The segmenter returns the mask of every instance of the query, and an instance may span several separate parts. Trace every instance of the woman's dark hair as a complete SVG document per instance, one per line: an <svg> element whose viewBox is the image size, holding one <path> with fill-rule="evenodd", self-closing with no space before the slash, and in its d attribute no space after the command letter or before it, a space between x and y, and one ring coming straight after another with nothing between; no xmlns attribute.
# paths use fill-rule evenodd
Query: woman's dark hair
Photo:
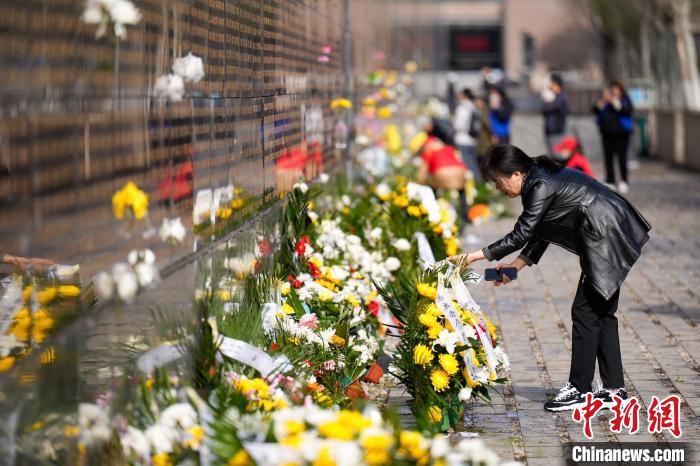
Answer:
<svg viewBox="0 0 700 466"><path fill-rule="evenodd" d="M462 95L466 98L470 100L474 99L474 95L470 88L464 88L462 91Z"/></svg>
<svg viewBox="0 0 700 466"><path fill-rule="evenodd" d="M620 89L623 96L627 96L628 95L626 89L620 80L613 80L609 82L609 86L610 88L614 87L618 87Z"/></svg>
<svg viewBox="0 0 700 466"><path fill-rule="evenodd" d="M497 179L504 177L510 177L513 173L518 172L527 174L534 165L541 167L551 173L556 173L564 167L546 155L532 158L526 154L519 148L513 145L507 144L498 144L490 147L487 153L482 169L485 178L491 181L497 181Z"/></svg>

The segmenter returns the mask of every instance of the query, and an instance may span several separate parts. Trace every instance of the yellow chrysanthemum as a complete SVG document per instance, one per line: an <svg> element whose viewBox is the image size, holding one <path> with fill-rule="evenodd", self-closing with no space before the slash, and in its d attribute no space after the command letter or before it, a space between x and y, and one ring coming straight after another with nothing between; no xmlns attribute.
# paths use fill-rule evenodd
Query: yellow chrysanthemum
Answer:
<svg viewBox="0 0 700 466"><path fill-rule="evenodd" d="M238 198L231 200L231 208L236 209L238 209L242 207L244 202L243 199Z"/></svg>
<svg viewBox="0 0 700 466"><path fill-rule="evenodd" d="M34 321L34 329L47 330L53 327L54 322L50 315L47 311L43 309L39 309L38 311L34 313L33 317Z"/></svg>
<svg viewBox="0 0 700 466"><path fill-rule="evenodd" d="M137 187L134 183L130 181L120 190L115 193L112 198L113 210L115 217L120 220L124 218L127 207L131 208L133 214L136 219L142 219L148 212L148 205L149 199L148 195Z"/></svg>
<svg viewBox="0 0 700 466"><path fill-rule="evenodd" d="M331 439L342 440L351 440L354 438L355 432L351 427L345 423L336 420L322 424L318 427L318 431L321 436Z"/></svg>
<svg viewBox="0 0 700 466"><path fill-rule="evenodd" d="M453 375L457 372L459 368L459 364L456 358L451 354L442 354L438 356L438 361L440 365L449 375Z"/></svg>
<svg viewBox="0 0 700 466"><path fill-rule="evenodd" d="M290 419L285 422L284 426L286 431L288 435L298 434L305 431L305 423L298 420Z"/></svg>
<svg viewBox="0 0 700 466"><path fill-rule="evenodd" d="M44 305L49 303L56 298L58 294L58 290L54 287L49 287L44 289L38 293L38 299L40 304Z"/></svg>
<svg viewBox="0 0 700 466"><path fill-rule="evenodd" d="M433 232L437 234L437 235L441 235L443 233L443 229L441 225L439 224L435 226L434 225L433 230L432 228Z"/></svg>
<svg viewBox="0 0 700 466"><path fill-rule="evenodd" d="M442 410L439 407L435 406L431 406L428 410L428 416L430 421L434 423L438 423L442 420L443 416Z"/></svg>
<svg viewBox="0 0 700 466"><path fill-rule="evenodd" d="M334 334L334 335L330 337L329 342L339 347L344 347L345 345L345 339L341 337L336 334Z"/></svg>
<svg viewBox="0 0 700 466"><path fill-rule="evenodd" d="M319 452L319 456L312 464L312 466L337 466L336 462L333 458L329 447L325 446Z"/></svg>
<svg viewBox="0 0 700 466"><path fill-rule="evenodd" d="M432 352L427 346L420 344L415 346L413 351L414 363L418 365L425 366L431 363L434 358L434 354Z"/></svg>
<svg viewBox="0 0 700 466"><path fill-rule="evenodd" d="M32 285L28 285L30 286L25 287L22 292L22 299L25 304L28 304L30 300L32 295L33 289Z"/></svg>
<svg viewBox="0 0 700 466"><path fill-rule="evenodd" d="M289 304L285 303L283 304L282 304L281 308L284 313L288 315L293 314L295 313L294 309Z"/></svg>
<svg viewBox="0 0 700 466"><path fill-rule="evenodd" d="M430 300L435 300L437 293L437 288L429 284L425 283L418 283L416 286L418 293L423 296L432 299Z"/></svg>
<svg viewBox="0 0 700 466"><path fill-rule="evenodd" d="M288 282L284 282L280 284L279 288L280 292L283 296L287 296L291 291L291 284Z"/></svg>
<svg viewBox="0 0 700 466"><path fill-rule="evenodd" d="M444 328L441 325L437 324L436 325L429 327L427 334L430 339L433 340L437 339Z"/></svg>
<svg viewBox="0 0 700 466"><path fill-rule="evenodd" d="M371 420L363 416L361 412L348 410L341 410L338 415L338 421L348 426L356 432L360 432L365 429L371 426L372 423Z"/></svg>
<svg viewBox="0 0 700 466"><path fill-rule="evenodd" d="M336 98L338 99L334 99L331 103L331 108L334 109L342 108L345 109L351 109L352 107L352 102L349 100L345 98Z"/></svg>
<svg viewBox="0 0 700 466"><path fill-rule="evenodd" d="M360 304L356 297L352 294L348 294L346 297L346 300L354 307L358 307L361 305Z"/></svg>
<svg viewBox="0 0 700 466"><path fill-rule="evenodd" d="M420 323L427 327L431 327L437 325L437 320L435 316L431 314L424 313L420 315L418 319Z"/></svg>
<svg viewBox="0 0 700 466"><path fill-rule="evenodd" d="M450 383L450 379L449 375L445 370L441 369L436 369L431 372L430 378L432 385L436 392L440 392L446 389Z"/></svg>
<svg viewBox="0 0 700 466"><path fill-rule="evenodd" d="M232 457L231 457L227 463L227 466L251 466L254 464L251 458L245 450L241 449Z"/></svg>
<svg viewBox="0 0 700 466"><path fill-rule="evenodd" d="M15 362L15 358L12 356L6 356L8 357L0 358L0 374L9 370L13 367Z"/></svg>
<svg viewBox="0 0 700 466"><path fill-rule="evenodd" d="M80 428L77 426L68 425L63 428L63 434L65 437L72 438L77 437L80 433Z"/></svg>
<svg viewBox="0 0 700 466"><path fill-rule="evenodd" d="M409 202L408 197L406 196L401 195L396 197L394 200L394 204L399 207L402 208L408 206Z"/></svg>
<svg viewBox="0 0 700 466"><path fill-rule="evenodd" d="M373 435L364 437L361 442L362 447L365 449L365 461L372 466L377 466L389 463L390 459L389 450L393 445L394 441L391 435L385 434L383 435Z"/></svg>
<svg viewBox="0 0 700 466"><path fill-rule="evenodd" d="M79 296L80 292L80 288L76 286L72 285L62 285L58 287L58 295L62 297L75 297Z"/></svg>
<svg viewBox="0 0 700 466"><path fill-rule="evenodd" d="M204 430L201 426L195 425L187 429L187 433L189 434L189 438L183 442L184 446L191 449L197 449L200 445L205 436Z"/></svg>
<svg viewBox="0 0 700 466"><path fill-rule="evenodd" d="M419 217L423 214L422 213L419 207L411 205L413 206L407 206L407 213L411 216L415 217Z"/></svg>
<svg viewBox="0 0 700 466"><path fill-rule="evenodd" d="M172 466L173 464L171 461L168 453L162 453L152 456L152 462L153 466Z"/></svg>

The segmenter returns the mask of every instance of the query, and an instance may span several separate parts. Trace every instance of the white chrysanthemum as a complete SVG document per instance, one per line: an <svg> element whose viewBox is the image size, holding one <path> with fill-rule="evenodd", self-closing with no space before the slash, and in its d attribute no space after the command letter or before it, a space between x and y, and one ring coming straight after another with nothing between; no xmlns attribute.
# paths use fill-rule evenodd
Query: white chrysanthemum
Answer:
<svg viewBox="0 0 700 466"><path fill-rule="evenodd" d="M138 279L136 275L132 270L127 272L121 273L117 277L115 274L114 279L116 283L117 294L121 300L128 302L132 300L135 297L138 290Z"/></svg>
<svg viewBox="0 0 700 466"><path fill-rule="evenodd" d="M115 285L113 277L108 273L103 271L98 273L93 280L94 288L98 299L103 300L107 300L111 299L114 293L114 285Z"/></svg>
<svg viewBox="0 0 700 466"><path fill-rule="evenodd" d="M488 466L494 465L494 466L499 464L499 460L498 455L487 447L481 439L470 439L461 441L457 446L456 450L463 455L464 455L466 460L471 464L482 464Z"/></svg>
<svg viewBox="0 0 700 466"><path fill-rule="evenodd" d="M396 239L393 243L394 248L395 248L400 251L407 251L410 249L411 245L409 241L407 239L403 238Z"/></svg>
<svg viewBox="0 0 700 466"><path fill-rule="evenodd" d="M377 196L381 198L390 196L391 192L391 189L387 184L383 183L379 183L376 188L376 192Z"/></svg>
<svg viewBox="0 0 700 466"><path fill-rule="evenodd" d="M179 242L183 241L186 235L186 229L182 223L180 216L172 219L165 218L159 230L159 235L162 241L166 241Z"/></svg>
<svg viewBox="0 0 700 466"><path fill-rule="evenodd" d="M21 343L18 345L18 342L14 334L9 335L4 335L0 336L0 357L7 357L10 353L16 346L23 346Z"/></svg>
<svg viewBox="0 0 700 466"><path fill-rule="evenodd" d="M436 436L432 439L432 443L430 451L431 457L435 459L443 458L451 449L448 440L443 436Z"/></svg>
<svg viewBox="0 0 700 466"><path fill-rule="evenodd" d="M110 22L114 23L114 31L117 38L122 39L126 39L126 29L125 25L136 25L141 19L141 13L130 0L87 0L85 9L82 15L82 20L88 24L99 24L96 34L96 39L104 36L107 31L107 26Z"/></svg>
<svg viewBox="0 0 700 466"><path fill-rule="evenodd" d="M432 210L434 211L430 211L428 215L428 219L431 224L439 223L441 221L442 217L441 213L438 211Z"/></svg>
<svg viewBox="0 0 700 466"><path fill-rule="evenodd" d="M302 193L306 193L308 190L309 189L307 184L303 182L298 182L300 183L296 183L293 187L295 189L299 189Z"/></svg>
<svg viewBox="0 0 700 466"><path fill-rule="evenodd" d="M156 267L142 262L137 264L135 268L135 272L138 279L138 282L141 287L144 288L148 287L154 284L158 281L158 271Z"/></svg>
<svg viewBox="0 0 700 466"><path fill-rule="evenodd" d="M161 98L167 98L173 102L177 102L181 101L185 93L184 81L181 76L174 74L167 74L159 77L156 81L154 91L155 89L155 96Z"/></svg>
<svg viewBox="0 0 700 466"><path fill-rule="evenodd" d="M318 179L321 184L325 184L329 182L330 178L330 176L329 175L325 173L321 173L318 178Z"/></svg>
<svg viewBox="0 0 700 466"><path fill-rule="evenodd" d="M196 412L189 403L178 403L168 407L163 411L158 422L167 427L185 430L197 424L198 417Z"/></svg>
<svg viewBox="0 0 700 466"><path fill-rule="evenodd" d="M349 196L347 195L342 195L341 197L341 201L345 206L349 206L351 204L351 200Z"/></svg>
<svg viewBox="0 0 700 466"><path fill-rule="evenodd" d="M397 270L401 267L401 263L399 259L395 257L390 257L385 260L384 265L386 269L390 272L396 271Z"/></svg>
<svg viewBox="0 0 700 466"><path fill-rule="evenodd" d="M150 454L150 445L146 436L142 431L131 426L128 426L126 432L121 437L121 444L125 455L129 456L133 455L138 457L140 459L145 460L149 458Z"/></svg>
<svg viewBox="0 0 700 466"><path fill-rule="evenodd" d="M184 79L185 81L195 83L199 82L205 75L202 58L194 55L190 52L187 56L175 59L172 67L172 71Z"/></svg>
<svg viewBox="0 0 700 466"><path fill-rule="evenodd" d="M459 391L458 396L459 400L462 401L468 401L471 397L472 392L472 388L468 387L464 387Z"/></svg>
<svg viewBox="0 0 700 466"><path fill-rule="evenodd" d="M158 423L149 427L146 431L145 434L149 442L157 453L172 453L174 445L178 437L178 434L176 430Z"/></svg>
<svg viewBox="0 0 700 466"><path fill-rule="evenodd" d="M318 219L318 214L310 210L309 210L307 215L308 215L312 222L316 222Z"/></svg>
<svg viewBox="0 0 700 466"><path fill-rule="evenodd" d="M79 406L79 418L80 436L81 442L88 446L109 440L112 434L112 430L109 424L109 416L106 409L95 404L81 403Z"/></svg>

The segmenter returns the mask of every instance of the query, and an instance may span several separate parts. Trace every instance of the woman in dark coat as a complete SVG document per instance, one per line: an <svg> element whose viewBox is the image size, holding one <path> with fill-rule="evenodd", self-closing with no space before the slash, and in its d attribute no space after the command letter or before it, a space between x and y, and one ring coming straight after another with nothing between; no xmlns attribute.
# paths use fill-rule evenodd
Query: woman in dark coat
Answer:
<svg viewBox="0 0 700 466"><path fill-rule="evenodd" d="M616 178L614 164L616 157L619 165L621 179L616 188L623 194L627 193L629 189L628 183L627 154L630 137L633 127L632 115L633 111L633 105L623 85L618 81L612 81L608 89L604 90L601 98L593 108L601 135L604 152L606 176L606 183L611 186L615 186Z"/></svg>
<svg viewBox="0 0 700 466"><path fill-rule="evenodd" d="M489 151L484 166L485 177L495 182L498 190L510 197L522 196L523 210L512 232L487 247L465 255L469 263L482 259L499 260L522 248L520 255L511 264L498 264L496 268L515 267L519 270L537 263L551 242L579 255L582 272L572 310L573 332L572 359L569 381L554 399L545 403L545 409L553 411L574 409L585 404L585 393L590 392L597 358L604 387L594 394L608 407L614 405L613 394L626 399L616 317L620 288L633 265L638 259L651 227L643 217L625 198L580 171L562 167L547 156L531 158L515 146L505 144L493 146ZM506 276L497 286L510 281Z"/></svg>

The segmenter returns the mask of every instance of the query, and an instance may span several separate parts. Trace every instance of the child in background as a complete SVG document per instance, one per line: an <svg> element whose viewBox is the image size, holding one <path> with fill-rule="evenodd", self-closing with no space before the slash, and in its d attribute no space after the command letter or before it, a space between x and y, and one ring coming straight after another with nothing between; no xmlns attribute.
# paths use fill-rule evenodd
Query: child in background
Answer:
<svg viewBox="0 0 700 466"><path fill-rule="evenodd" d="M554 155L554 159L563 164L568 168L576 169L581 171L593 178L595 178L594 174L585 155L581 152L581 148L577 139L572 136L565 136L553 149Z"/></svg>

